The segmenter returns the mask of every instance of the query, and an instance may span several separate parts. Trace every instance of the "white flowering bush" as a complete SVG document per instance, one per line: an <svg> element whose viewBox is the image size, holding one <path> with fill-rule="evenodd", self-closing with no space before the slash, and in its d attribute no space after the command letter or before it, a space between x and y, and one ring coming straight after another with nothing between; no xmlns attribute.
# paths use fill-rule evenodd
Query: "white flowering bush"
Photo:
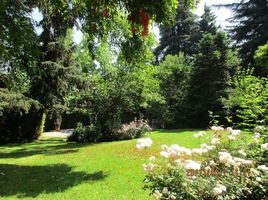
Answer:
<svg viewBox="0 0 268 200"><path fill-rule="evenodd" d="M213 126L209 132L201 132L194 134L194 138L200 138L200 147L191 149L174 144L170 146L162 145L162 150L159 157L151 157L149 163L142 165L147 174L144 183L144 188L149 190L155 199L169 199L200 200L267 200L268 194L268 170L267 159L268 145L262 137L256 134L251 138L246 134L242 134L240 130L234 130L230 127L226 129L222 127Z"/></svg>

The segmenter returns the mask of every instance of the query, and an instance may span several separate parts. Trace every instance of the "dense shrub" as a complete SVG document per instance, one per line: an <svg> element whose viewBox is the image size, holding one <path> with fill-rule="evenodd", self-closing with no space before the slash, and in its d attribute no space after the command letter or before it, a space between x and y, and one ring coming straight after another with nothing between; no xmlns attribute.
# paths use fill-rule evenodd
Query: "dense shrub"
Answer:
<svg viewBox="0 0 268 200"><path fill-rule="evenodd" d="M136 120L127 124L123 124L120 128L116 128L109 133L109 140L125 140L129 139L138 138L144 135L144 133L151 130L151 128L145 120ZM101 141L106 141L107 139L107 132L104 137L101 131L101 129L96 126L92 124L91 125L83 126L82 123L78 123L77 127L75 128L74 132L69 138L70 141L87 142L93 142L93 143Z"/></svg>
<svg viewBox="0 0 268 200"><path fill-rule="evenodd" d="M240 130L234 130L229 127L226 131L221 127L217 127L213 126L211 133L206 133L202 131L193 136L207 142L200 145L200 148L189 149L175 144L170 146L162 145L161 158L150 157L150 164L143 164L144 170L148 173L145 180L145 188L150 190L152 195L157 199L176 199L199 200L252 200L250 199L266 200L268 193L268 168L267 163L268 143L262 144L265 142L263 137L260 134L256 133L251 140L248 136L240 133Z"/></svg>
<svg viewBox="0 0 268 200"><path fill-rule="evenodd" d="M90 142L95 143L100 140L101 136L101 135L97 130L97 129L93 124L84 126L83 125L82 123L78 123L76 128L75 128L73 133L68 139L69 141L86 142Z"/></svg>
<svg viewBox="0 0 268 200"><path fill-rule="evenodd" d="M36 101L24 96L24 95L17 93L11 92L5 89L0 89L0 144L4 144L12 142L17 142L30 141L34 139L38 138L39 134L42 129L40 127L42 119L43 113L43 109L41 105Z"/></svg>

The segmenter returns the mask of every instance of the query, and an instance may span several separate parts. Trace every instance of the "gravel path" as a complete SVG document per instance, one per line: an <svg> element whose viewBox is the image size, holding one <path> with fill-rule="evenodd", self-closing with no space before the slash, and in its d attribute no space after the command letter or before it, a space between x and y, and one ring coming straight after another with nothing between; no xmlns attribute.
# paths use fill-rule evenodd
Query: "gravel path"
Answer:
<svg viewBox="0 0 268 200"><path fill-rule="evenodd" d="M64 139L66 138L73 133L73 129L68 129L64 130L56 131L45 132L40 135L40 138L64 138Z"/></svg>

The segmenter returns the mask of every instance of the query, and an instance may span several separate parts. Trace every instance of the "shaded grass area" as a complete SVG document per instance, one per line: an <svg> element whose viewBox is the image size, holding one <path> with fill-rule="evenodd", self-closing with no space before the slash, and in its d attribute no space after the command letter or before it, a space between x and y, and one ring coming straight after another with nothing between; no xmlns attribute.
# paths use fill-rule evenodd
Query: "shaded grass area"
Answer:
<svg viewBox="0 0 268 200"><path fill-rule="evenodd" d="M115 142L109 142L97 144L83 144L68 142L61 140L43 140L25 144L15 145L9 145L0 147L0 199L75 199L104 200L108 199L127 200L138 199L136 200L150 199L148 192L142 189L142 184L145 174L142 168L142 164L146 162L151 155L159 156L159 152L163 143L168 145L176 143L188 147L193 147L198 146L199 142L193 136L194 130L160 130L148 135L154 142L150 149L140 151L135 148L136 140L132 140Z"/></svg>

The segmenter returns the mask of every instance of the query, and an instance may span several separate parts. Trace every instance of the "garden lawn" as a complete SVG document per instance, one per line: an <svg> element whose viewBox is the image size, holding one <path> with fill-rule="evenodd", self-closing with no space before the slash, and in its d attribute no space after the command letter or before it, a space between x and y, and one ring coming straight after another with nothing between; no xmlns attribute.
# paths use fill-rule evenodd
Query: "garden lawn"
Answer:
<svg viewBox="0 0 268 200"><path fill-rule="evenodd" d="M170 145L176 143L180 145L192 148L198 146L199 142L192 135L198 131L190 130L176 130L166 131L156 131L148 135L154 142L151 148L146 150L137 150L135 147L137 140L101 143L92 145L67 142L59 139L49 140L41 140L30 143L18 145L10 145L0 147L0 199L18 199L16 198L31 199L36 198L39 200L46 199L87 200L136 200L151 199L148 192L142 189L145 173L141 165L146 162L151 155L159 156L162 144Z"/></svg>

